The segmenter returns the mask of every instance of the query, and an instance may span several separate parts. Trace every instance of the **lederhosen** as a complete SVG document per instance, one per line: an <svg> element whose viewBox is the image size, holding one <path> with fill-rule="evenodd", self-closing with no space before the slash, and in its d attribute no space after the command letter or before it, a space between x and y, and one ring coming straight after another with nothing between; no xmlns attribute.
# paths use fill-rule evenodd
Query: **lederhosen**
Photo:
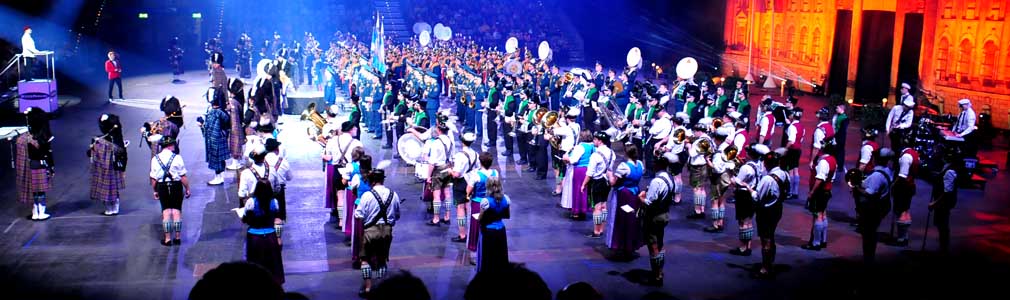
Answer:
<svg viewBox="0 0 1010 300"><path fill-rule="evenodd" d="M442 189L448 186L453 180L450 173L446 171L449 167L450 159L450 148L448 144L444 142L441 138L434 138L443 145L445 156L446 158L442 165L440 166L435 165L434 162L427 162L434 166L434 171L431 175L431 182L432 190L437 190Z"/></svg>
<svg viewBox="0 0 1010 300"><path fill-rule="evenodd" d="M816 181L816 167L814 170L814 174L811 174L810 181L810 187L812 196L807 199L806 209L812 213L818 213L826 211L827 206L832 194L832 183L836 175L837 162L836 162L831 154L824 154L819 158L828 162L829 168L827 178L823 182L820 188L816 190L813 189Z"/></svg>
<svg viewBox="0 0 1010 300"><path fill-rule="evenodd" d="M755 212L755 203L752 194L745 187L737 187L734 191L734 195L736 211L736 220L741 221L752 218ZM749 166L755 171L752 180L751 178L752 183L756 183L760 179L760 175L756 166L756 162L749 162L740 168ZM748 183L752 188L756 186L755 184Z"/></svg>
<svg viewBox="0 0 1010 300"><path fill-rule="evenodd" d="M155 156L156 160L162 169L163 173L162 179L156 183L155 188L158 195L162 210L173 209L181 210L182 201L184 196L182 183L173 179L169 171L176 154L172 154L167 164L161 161L160 156Z"/></svg>
<svg viewBox="0 0 1010 300"><path fill-rule="evenodd" d="M763 205L768 201L768 195L763 195L759 203L756 203L756 224L758 236L764 239L773 239L779 222L781 220L783 209L783 202L786 200L789 188L789 182L785 181L774 174L767 174L778 184L779 194L772 205L768 206Z"/></svg>
<svg viewBox="0 0 1010 300"><path fill-rule="evenodd" d="M644 205L638 212L644 238L644 242L648 245L656 244L662 249L665 229L670 220L669 212L669 208L674 197L674 186L671 180L657 174L656 178L662 180L666 186L666 193L661 197L657 199L649 205Z"/></svg>
<svg viewBox="0 0 1010 300"><path fill-rule="evenodd" d="M608 195L610 191L610 184L608 179L605 175L600 178L591 178L588 184L589 194L588 204L590 208L599 203L606 203L608 199ZM614 156L612 148L610 154L610 158L604 158L604 174L614 158ZM594 151L593 155L599 153L598 151Z"/></svg>
<svg viewBox="0 0 1010 300"><path fill-rule="evenodd" d="M912 160L906 179L895 178L894 184L892 188L893 202L893 212L897 214L905 212L910 209L911 201L916 192L915 176L917 172L919 163L919 157L917 152L911 148L907 148L901 152L901 156L908 154L912 156Z"/></svg>
<svg viewBox="0 0 1010 300"><path fill-rule="evenodd" d="M476 162L476 157L469 156L465 150L460 152L467 157L467 161L468 165L465 171L461 175L460 177L453 178L453 200L455 205L464 204L469 202L468 196L466 194L467 183L465 178L463 176L470 173L473 169Z"/></svg>
<svg viewBox="0 0 1010 300"><path fill-rule="evenodd" d="M340 140L338 135L335 140L338 144L338 150L340 150L339 158L333 158L337 159L337 163L334 167L333 178L333 182L334 196L336 193L343 192L347 188L347 184L343 183L342 174L338 170L344 167L347 162L345 161L346 153L349 149L351 144L353 143L353 137L349 137L352 139L346 146L348 148L340 147Z"/></svg>
<svg viewBox="0 0 1010 300"><path fill-rule="evenodd" d="M392 238L392 230L393 226L388 223L388 211L393 199L394 193L392 189L384 202L375 189L370 192L377 202L380 210L376 217L364 225L363 234L363 246L359 255L360 258L368 263L371 268L384 268L389 258L389 254ZM380 219L385 223L377 224Z"/></svg>

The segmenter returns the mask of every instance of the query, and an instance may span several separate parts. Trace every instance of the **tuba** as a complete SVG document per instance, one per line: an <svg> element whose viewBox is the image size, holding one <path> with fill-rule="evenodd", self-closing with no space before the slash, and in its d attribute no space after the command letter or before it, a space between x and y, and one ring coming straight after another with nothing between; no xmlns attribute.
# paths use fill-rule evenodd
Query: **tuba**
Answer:
<svg viewBox="0 0 1010 300"><path fill-rule="evenodd" d="M704 155L708 156L714 153L711 140L707 138L704 138L699 141L698 140L699 153L703 153Z"/></svg>

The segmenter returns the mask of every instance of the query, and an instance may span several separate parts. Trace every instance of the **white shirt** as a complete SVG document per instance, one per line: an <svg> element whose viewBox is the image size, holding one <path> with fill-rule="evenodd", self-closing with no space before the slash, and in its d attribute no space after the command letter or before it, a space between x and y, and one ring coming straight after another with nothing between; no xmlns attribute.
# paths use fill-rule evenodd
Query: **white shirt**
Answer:
<svg viewBox="0 0 1010 300"><path fill-rule="evenodd" d="M773 197L772 200L764 204L765 207L769 207L775 204L778 200L780 194L779 185L773 178L771 175L774 174L780 179L787 188L792 184L795 184L789 182L789 176L783 171L779 167L775 167L768 173L763 176L758 183L756 189L752 194L753 199L756 201L760 201L765 197Z"/></svg>
<svg viewBox="0 0 1010 300"><path fill-rule="evenodd" d="M478 168L478 154L472 149L468 147L463 147L462 151L457 152L453 156L453 166L452 170L457 173L460 173L460 177L464 177Z"/></svg>
<svg viewBox="0 0 1010 300"><path fill-rule="evenodd" d="M583 156L585 151L585 147L581 145L581 142L580 145L575 145L569 153L568 151L569 163L569 164L574 166L578 164L579 160L581 160L582 156Z"/></svg>
<svg viewBox="0 0 1010 300"><path fill-rule="evenodd" d="M652 125L649 130L649 134L652 136L653 140L657 141L667 137L672 131L672 120L665 118L659 118L658 120L654 121Z"/></svg>
<svg viewBox="0 0 1010 300"><path fill-rule="evenodd" d="M261 176L265 176L267 171L265 168L267 164L256 165L258 164L252 164L247 168L242 170L239 176L240 176L238 191L239 198L251 197L255 190L257 179L253 171L254 170ZM278 181L278 177L272 166L270 171L269 169L268 181L270 181L271 187L275 189L279 189L280 182Z"/></svg>
<svg viewBox="0 0 1010 300"><path fill-rule="evenodd" d="M36 48L34 40L30 34L26 32L23 35L21 39L22 47L22 56L28 58L34 58L38 54L42 53Z"/></svg>
<svg viewBox="0 0 1010 300"><path fill-rule="evenodd" d="M568 124L568 126L564 126L553 129L553 134L562 138L561 143L561 150L565 152L571 151L575 144L580 127L578 123L573 122Z"/></svg>
<svg viewBox="0 0 1010 300"><path fill-rule="evenodd" d="M586 175L591 178L596 179L604 178L608 170L610 170L613 163L616 157L611 149L604 145L599 145L590 157Z"/></svg>
<svg viewBox="0 0 1010 300"><path fill-rule="evenodd" d="M162 182L165 175L161 165L158 160L160 157L161 163L168 167L169 175L173 181L177 181L181 180L181 177L186 175L187 171L185 167L184 162L181 155L175 155L174 159L170 158L175 154L171 151L164 149L157 156L152 158L150 163L151 169L149 176L159 182Z"/></svg>
<svg viewBox="0 0 1010 300"><path fill-rule="evenodd" d="M794 125L800 122L798 120L794 120L788 127L786 133L787 137L787 141L791 144L802 143L802 136L799 136L798 128ZM815 143L815 147L820 148L819 146L816 146L816 141ZM823 135L822 138L823 141Z"/></svg>
<svg viewBox="0 0 1010 300"><path fill-rule="evenodd" d="M656 177L651 180L646 191L646 197L644 201L645 205L651 205L653 202L664 199L670 195L668 194L674 191L673 181L670 176L666 171L662 171L657 173Z"/></svg>
<svg viewBox="0 0 1010 300"><path fill-rule="evenodd" d="M736 164L732 161L728 160L725 154L721 152L715 154L712 160L714 173L719 174L725 173L726 171L734 169Z"/></svg>
<svg viewBox="0 0 1010 300"><path fill-rule="evenodd" d="M764 171L764 167L760 163L754 162L748 162L739 168L738 172L735 178L735 183L742 188L745 186L755 188L759 178L763 175Z"/></svg>
<svg viewBox="0 0 1010 300"><path fill-rule="evenodd" d="M764 137L769 138L774 134L774 124L771 122L772 112L766 112L763 116L759 122L759 135ZM770 125L770 131L768 130ZM767 136L765 135L767 132Z"/></svg>
<svg viewBox="0 0 1010 300"><path fill-rule="evenodd" d="M683 152L686 145L686 139L684 143L678 143L673 140L675 137L671 134L679 129L683 129L685 133L685 136L689 136L693 133L685 127L681 125L678 126L674 127L673 131L671 131L670 139L667 144L670 152L674 154L679 154Z"/></svg>
<svg viewBox="0 0 1010 300"><path fill-rule="evenodd" d="M828 162L823 159L818 159L818 162L815 167L815 178L823 181L830 182L829 176L834 174L828 174L834 172L830 172L830 166Z"/></svg>
<svg viewBox="0 0 1010 300"><path fill-rule="evenodd" d="M291 173L290 164L287 159L282 159L282 156L278 155L273 152L268 152L265 158L266 163L271 166L271 174L276 173L277 179L279 185L286 185L286 183L292 179Z"/></svg>
<svg viewBox="0 0 1010 300"><path fill-rule="evenodd" d="M898 164L899 168L898 177L907 178L909 174L910 169L914 159L913 159L912 155L908 153L904 153L899 157Z"/></svg>
<svg viewBox="0 0 1010 300"><path fill-rule="evenodd" d="M452 144L446 135L439 135L438 137L427 140L422 148L423 157L426 163L436 166L445 166L448 162L449 154L452 148Z"/></svg>
<svg viewBox="0 0 1010 300"><path fill-rule="evenodd" d="M905 117L901 117L904 111L908 108L903 105L895 105L890 111L885 124L887 132L889 132L894 129L903 129L910 128L912 125L914 112L910 111L903 116Z"/></svg>
<svg viewBox="0 0 1010 300"><path fill-rule="evenodd" d="M860 156L859 163L863 164L867 164L871 161L874 149L873 148L870 144L865 141L864 141L860 149Z"/></svg>
<svg viewBox="0 0 1010 300"><path fill-rule="evenodd" d="M974 111L971 107L966 108L968 109L963 110L959 116L958 121L952 129L952 131L962 137L969 134L974 131L976 122L976 115Z"/></svg>
<svg viewBox="0 0 1010 300"><path fill-rule="evenodd" d="M496 171L489 169L480 169L471 173L471 175L466 177L467 185L470 186L476 186L474 185L481 180L479 174L485 175L485 177L492 178L497 177Z"/></svg>
<svg viewBox="0 0 1010 300"><path fill-rule="evenodd" d="M335 138L329 139L323 153L332 156L331 164L338 165L341 161L341 154L343 157L343 163L350 163L352 160L352 153L355 148L362 147L364 146L359 140L355 139L348 133L343 133Z"/></svg>
<svg viewBox="0 0 1010 300"><path fill-rule="evenodd" d="M828 122L825 121L818 123L817 127L814 132L813 137L813 145L812 145L814 149L821 149L823 141L826 137L826 133L822 126L824 124L828 124Z"/></svg>
<svg viewBox="0 0 1010 300"><path fill-rule="evenodd" d="M623 178L627 176L631 173L631 168L628 163L637 166L644 167L643 163L640 161L627 160L623 163L619 164L615 169L614 174L616 177Z"/></svg>

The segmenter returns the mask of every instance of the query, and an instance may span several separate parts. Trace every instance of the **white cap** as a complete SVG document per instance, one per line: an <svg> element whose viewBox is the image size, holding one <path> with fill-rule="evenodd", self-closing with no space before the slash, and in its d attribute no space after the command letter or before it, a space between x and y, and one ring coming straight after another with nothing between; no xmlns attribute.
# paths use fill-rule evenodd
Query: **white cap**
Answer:
<svg viewBox="0 0 1010 300"><path fill-rule="evenodd" d="M462 135L462 140L466 142L472 142L476 140L476 134L472 132L467 132Z"/></svg>
<svg viewBox="0 0 1010 300"><path fill-rule="evenodd" d="M913 97L909 96L910 97L905 97L904 102L903 100L903 105L908 106L910 107L915 105L915 101L914 101Z"/></svg>
<svg viewBox="0 0 1010 300"><path fill-rule="evenodd" d="M911 89L910 85L907 83L902 83L901 86L902 88L907 89Z"/></svg>
<svg viewBox="0 0 1010 300"><path fill-rule="evenodd" d="M760 155L764 155L770 152L771 151L768 146L767 146L763 144L758 144L753 146L754 151Z"/></svg>
<svg viewBox="0 0 1010 300"><path fill-rule="evenodd" d="M971 105L971 103L969 99L965 98L958 101L958 104L961 105Z"/></svg>
<svg viewBox="0 0 1010 300"><path fill-rule="evenodd" d="M578 109L569 109L566 114L567 116L571 117L575 117L579 116L580 112L580 110Z"/></svg>
<svg viewBox="0 0 1010 300"><path fill-rule="evenodd" d="M739 120L742 115L740 112L734 111L728 114L729 117L735 120Z"/></svg>
<svg viewBox="0 0 1010 300"><path fill-rule="evenodd" d="M667 152L663 154L663 158L667 159L667 161L671 163L675 163L679 162L679 157L675 154L672 152Z"/></svg>

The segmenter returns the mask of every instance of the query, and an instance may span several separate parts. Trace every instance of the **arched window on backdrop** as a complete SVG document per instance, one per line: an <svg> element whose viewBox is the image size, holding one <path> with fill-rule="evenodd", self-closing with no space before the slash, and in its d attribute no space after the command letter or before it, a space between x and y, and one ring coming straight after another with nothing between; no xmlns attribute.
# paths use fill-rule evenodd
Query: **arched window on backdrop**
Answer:
<svg viewBox="0 0 1010 300"><path fill-rule="evenodd" d="M937 80L942 81L948 80L948 69L950 61L950 45L948 39L944 36L940 41L937 49L936 58L936 72Z"/></svg>
<svg viewBox="0 0 1010 300"><path fill-rule="evenodd" d="M972 52L973 46L971 42L966 38L961 41L959 48L959 55L958 60L957 73L960 77L960 81L965 83L969 82L969 75L971 74Z"/></svg>

